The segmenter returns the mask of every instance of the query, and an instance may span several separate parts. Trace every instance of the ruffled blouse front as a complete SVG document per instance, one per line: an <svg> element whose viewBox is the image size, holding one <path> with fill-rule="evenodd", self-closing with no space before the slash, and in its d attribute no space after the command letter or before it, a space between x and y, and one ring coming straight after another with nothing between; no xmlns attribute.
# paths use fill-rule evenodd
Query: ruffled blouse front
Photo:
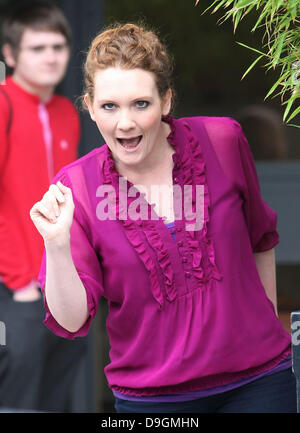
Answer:
<svg viewBox="0 0 300 433"><path fill-rule="evenodd" d="M208 235L209 211L210 203L205 173L205 166L201 149L196 138L192 133L188 123L182 122L189 145L184 148L176 147L176 133L175 126L170 117L163 117L164 121L169 122L172 130L167 138L176 151L172 156L174 165L173 174L173 185L178 185L185 194L175 198L174 207L180 214L180 219L175 218L175 233L184 232L185 240L180 234L178 244L185 258L189 255L191 262L191 269L186 270L185 274L188 278L193 274L197 288L210 286L212 279L220 280L222 277L216 265L215 260L213 241ZM154 298L162 309L165 299L172 302L180 293L175 283L173 267L168 250L161 236L160 230L164 230L163 223L163 218L158 217L142 195L136 189L134 196L130 198L129 190L134 189L134 185L127 180L125 185L119 182L121 177L115 169L115 165L110 150L105 147L106 161L104 168L104 183L112 185L116 194L114 201L116 208L116 217L123 225L127 238L143 262L149 273L152 293ZM195 189L195 185L203 185L203 216L201 222L203 228L198 231L195 220L197 195ZM138 196L140 206L148 206L147 219L139 218L133 221L128 210ZM128 218L124 219L119 218L120 212L124 212L124 204L121 210L120 198L127 194L127 212ZM165 298L163 294L163 287L160 283L158 274L156 270L156 262L159 266L160 274L164 281ZM191 203L188 210L185 205L187 201ZM192 186L189 190L183 186ZM154 253L156 258L151 259ZM121 191L123 186L126 191ZM157 221L153 221L153 215Z"/></svg>
<svg viewBox="0 0 300 433"><path fill-rule="evenodd" d="M151 395L198 390L220 385L257 374L278 364L290 351L290 338L278 319L261 283L255 264L253 253L271 249L279 242L276 227L276 213L262 200L254 163L247 141L239 124L232 118L202 117L180 119L163 118L172 127L168 139L175 151L173 155L173 179L175 211L175 242L163 219L157 216L152 207L132 184L117 173L111 153L106 145L96 149L60 171L53 181L59 180L72 189L75 206L74 220L71 231L71 247L74 263L87 292L90 317L78 332L71 333L61 327L50 313L45 299L46 315L45 324L57 334L70 339L87 334L92 319L95 315L100 297L104 296L108 300L109 311L107 328L110 344L110 363L104 368L108 382L112 389L131 395ZM44 256L39 280L43 290L46 270ZM103 210L112 205L114 218L103 219ZM103 194L103 185L107 185L107 195Z"/></svg>

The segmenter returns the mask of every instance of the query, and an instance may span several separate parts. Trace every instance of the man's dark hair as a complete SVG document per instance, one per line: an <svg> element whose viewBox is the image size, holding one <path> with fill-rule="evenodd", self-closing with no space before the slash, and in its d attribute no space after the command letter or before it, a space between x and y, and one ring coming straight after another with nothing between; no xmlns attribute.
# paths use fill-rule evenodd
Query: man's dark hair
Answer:
<svg viewBox="0 0 300 433"><path fill-rule="evenodd" d="M28 28L39 31L52 31L60 33L65 37L69 46L71 46L71 29L63 13L57 6L50 2L46 1L22 1L7 14L3 23L2 31L3 39L3 44L7 43L10 45L15 56L17 55L24 30Z"/></svg>

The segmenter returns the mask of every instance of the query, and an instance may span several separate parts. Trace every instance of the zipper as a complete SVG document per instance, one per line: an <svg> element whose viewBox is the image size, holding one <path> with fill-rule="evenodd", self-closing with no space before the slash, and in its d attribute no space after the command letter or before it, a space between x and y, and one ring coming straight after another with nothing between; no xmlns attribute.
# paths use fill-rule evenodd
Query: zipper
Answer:
<svg viewBox="0 0 300 433"><path fill-rule="evenodd" d="M42 125L43 133L45 148L47 163L49 182L50 184L54 176L54 172L53 149L53 138L51 129L50 124L49 114L45 105L40 102L38 107L39 117Z"/></svg>

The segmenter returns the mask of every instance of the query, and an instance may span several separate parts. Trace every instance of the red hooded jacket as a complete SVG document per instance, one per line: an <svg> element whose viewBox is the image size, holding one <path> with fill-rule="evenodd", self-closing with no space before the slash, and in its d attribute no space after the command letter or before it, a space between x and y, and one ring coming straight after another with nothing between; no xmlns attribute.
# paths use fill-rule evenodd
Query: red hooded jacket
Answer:
<svg viewBox="0 0 300 433"><path fill-rule="evenodd" d="M20 289L37 279L40 268L44 245L43 240L32 222L29 212L33 205L39 201L47 190L55 174L64 166L77 158L78 145L80 133L80 126L78 114L71 102L63 96L53 95L49 102L45 104L41 102L38 96L27 92L14 81L11 77L7 77L5 84L1 83L0 102L0 279L12 290ZM11 116L11 124L8 131L8 126Z"/></svg>

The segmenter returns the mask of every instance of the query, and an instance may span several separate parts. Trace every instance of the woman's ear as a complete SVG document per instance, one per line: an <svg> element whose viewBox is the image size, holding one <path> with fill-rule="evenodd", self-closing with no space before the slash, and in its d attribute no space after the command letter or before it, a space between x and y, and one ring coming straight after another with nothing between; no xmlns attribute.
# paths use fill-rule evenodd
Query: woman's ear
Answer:
<svg viewBox="0 0 300 433"><path fill-rule="evenodd" d="M171 109L172 103L172 90L169 88L166 92L162 99L162 114L166 116L168 115Z"/></svg>
<svg viewBox="0 0 300 433"><path fill-rule="evenodd" d="M90 97L88 93L87 92L84 96L84 101L86 105L88 108L90 116L93 121L95 121L95 119L93 107L91 102Z"/></svg>
<svg viewBox="0 0 300 433"><path fill-rule="evenodd" d="M11 45L7 43L5 43L2 47L2 52L4 59L5 63L11 68L14 69L16 66L17 61L16 60L15 56L13 53L13 51Z"/></svg>

